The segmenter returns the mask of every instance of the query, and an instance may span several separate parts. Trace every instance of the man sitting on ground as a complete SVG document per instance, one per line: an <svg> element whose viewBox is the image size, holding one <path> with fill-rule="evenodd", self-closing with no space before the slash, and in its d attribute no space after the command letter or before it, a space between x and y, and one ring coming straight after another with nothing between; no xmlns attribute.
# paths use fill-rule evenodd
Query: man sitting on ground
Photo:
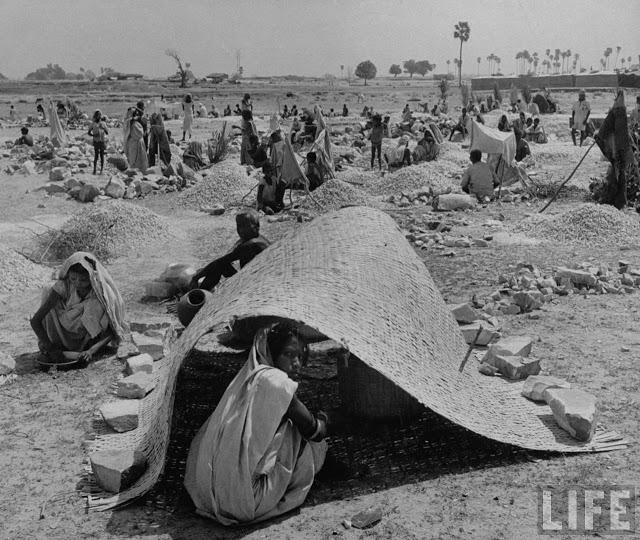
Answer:
<svg viewBox="0 0 640 540"><path fill-rule="evenodd" d="M479 201L491 200L494 195L494 189L499 183L493 170L488 164L481 161L482 155L480 150L475 149L470 152L470 160L472 164L469 166L463 175L461 185L462 190L471 195L475 195Z"/></svg>
<svg viewBox="0 0 640 540"><path fill-rule="evenodd" d="M324 180L324 175L323 171L321 167L317 162L317 156L315 152L312 151L307 153L306 157L307 163L307 168L306 175L309 182L309 191L313 191L323 184Z"/></svg>
<svg viewBox="0 0 640 540"><path fill-rule="evenodd" d="M262 167L263 176L258 186L257 201L257 209L263 211L268 215L272 215L281 211L285 207L283 202L286 185L279 180L271 163L265 162Z"/></svg>
<svg viewBox="0 0 640 540"><path fill-rule="evenodd" d="M23 145L30 146L30 147L34 145L33 137L29 134L29 131L27 127L22 127L21 130L21 137L20 137L15 141L15 145Z"/></svg>
<svg viewBox="0 0 640 540"><path fill-rule="evenodd" d="M236 218L237 232L240 239L229 253L215 260L197 272L192 279L191 288L198 288L212 290L219 282L222 276L228 278L238 273L232 264L238 260L241 269L256 256L269 246L269 241L259 234L260 224L258 211L251 209L247 209L237 214Z"/></svg>

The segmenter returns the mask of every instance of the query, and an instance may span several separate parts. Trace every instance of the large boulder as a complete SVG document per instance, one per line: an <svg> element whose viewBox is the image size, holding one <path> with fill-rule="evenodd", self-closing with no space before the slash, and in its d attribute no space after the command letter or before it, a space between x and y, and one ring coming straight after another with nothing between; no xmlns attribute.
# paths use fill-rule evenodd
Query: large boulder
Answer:
<svg viewBox="0 0 640 540"><path fill-rule="evenodd" d="M477 199L466 194L450 193L452 194L444 194L437 196L434 200L434 208L439 211L448 211L470 209L474 208L477 203Z"/></svg>
<svg viewBox="0 0 640 540"><path fill-rule="evenodd" d="M148 354L155 360L161 359L164 355L164 348L162 336L150 336L142 334L136 332L132 332L132 338L134 343L140 352Z"/></svg>
<svg viewBox="0 0 640 540"><path fill-rule="evenodd" d="M558 424L574 438L581 441L590 441L596 429L598 413L596 397L582 390L572 389L553 388L546 391L547 401L552 411L554 418Z"/></svg>
<svg viewBox="0 0 640 540"><path fill-rule="evenodd" d="M590 272L583 270L571 269L564 267L560 267L556 270L555 277L558 282L564 278L570 280L572 284L578 285L595 286L597 283L597 277Z"/></svg>
<svg viewBox="0 0 640 540"><path fill-rule="evenodd" d="M94 452L89 456L93 474L97 484L105 490L110 492L117 493L133 485L138 478L143 474L146 469L147 461L145 455L141 452L127 449L119 450L112 450L101 450Z"/></svg>

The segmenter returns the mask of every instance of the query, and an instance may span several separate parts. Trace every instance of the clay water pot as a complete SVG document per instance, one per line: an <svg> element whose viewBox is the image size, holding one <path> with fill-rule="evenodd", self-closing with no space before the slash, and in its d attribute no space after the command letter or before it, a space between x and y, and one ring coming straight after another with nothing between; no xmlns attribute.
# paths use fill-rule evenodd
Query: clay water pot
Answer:
<svg viewBox="0 0 640 540"><path fill-rule="evenodd" d="M212 296L211 292L201 289L195 289L190 291L181 298L177 306L177 314L178 318L183 325L187 327L196 314L205 303L208 298Z"/></svg>

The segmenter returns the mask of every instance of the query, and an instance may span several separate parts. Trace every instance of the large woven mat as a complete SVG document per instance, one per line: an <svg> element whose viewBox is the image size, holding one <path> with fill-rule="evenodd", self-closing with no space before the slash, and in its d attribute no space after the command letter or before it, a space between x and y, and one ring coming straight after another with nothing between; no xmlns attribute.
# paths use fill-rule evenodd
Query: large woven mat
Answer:
<svg viewBox="0 0 640 540"><path fill-rule="evenodd" d="M125 434L100 434L92 444L93 449L114 448L136 448L147 454L149 466L143 477L131 488L117 495L100 492L89 484L89 507L105 509L124 503L147 492L160 476L167 452L176 379L183 361L200 338L209 331L222 329L235 320L263 316L275 316L301 322L343 345L353 354L402 388L431 410L453 422L485 437L527 449L566 452L583 452L605 450L614 436L599 436L590 443L581 443L572 439L557 426L548 407L535 404L520 396L522 384L484 376L470 363L462 374L457 370L467 348L460 331L423 263L389 216L375 209L351 207L320 217L267 249L233 278L225 282L175 343L169 356L156 364L157 387L141 404L141 418L139 428Z"/></svg>

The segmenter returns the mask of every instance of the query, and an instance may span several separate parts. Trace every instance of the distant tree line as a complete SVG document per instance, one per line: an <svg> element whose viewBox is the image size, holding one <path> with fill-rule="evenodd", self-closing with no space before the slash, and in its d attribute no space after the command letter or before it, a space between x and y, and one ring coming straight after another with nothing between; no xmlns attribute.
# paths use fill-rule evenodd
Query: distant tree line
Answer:
<svg viewBox="0 0 640 540"><path fill-rule="evenodd" d="M70 72L66 72L59 64L53 64L49 63L44 67L39 68L32 72L27 74L25 78L27 80L45 81L56 80L94 80L96 77L93 71L80 68L80 72L76 74Z"/></svg>

